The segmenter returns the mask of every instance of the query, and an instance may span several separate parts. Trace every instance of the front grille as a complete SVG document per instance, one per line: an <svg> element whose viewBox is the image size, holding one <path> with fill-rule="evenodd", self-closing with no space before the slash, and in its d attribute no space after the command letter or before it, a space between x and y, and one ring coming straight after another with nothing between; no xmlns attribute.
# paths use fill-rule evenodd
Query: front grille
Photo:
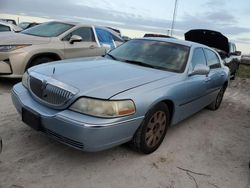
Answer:
<svg viewBox="0 0 250 188"><path fill-rule="evenodd" d="M29 80L30 84L30 88L33 94L43 101L47 102L49 104L57 106L60 106L64 104L74 96L71 92L56 86L31 76Z"/></svg>
<svg viewBox="0 0 250 188"><path fill-rule="evenodd" d="M69 145L75 148L82 150L84 149L84 147L83 143L73 140L58 134L48 129L43 128L42 131L43 132L45 133L50 137L58 141Z"/></svg>

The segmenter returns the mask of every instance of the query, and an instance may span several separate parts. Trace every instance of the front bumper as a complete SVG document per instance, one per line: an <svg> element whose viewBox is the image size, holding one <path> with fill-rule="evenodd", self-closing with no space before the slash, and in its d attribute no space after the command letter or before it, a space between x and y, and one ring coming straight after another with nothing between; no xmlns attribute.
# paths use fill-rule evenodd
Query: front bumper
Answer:
<svg viewBox="0 0 250 188"><path fill-rule="evenodd" d="M144 117L140 117L121 121L112 121L111 118L107 124L107 120L103 119L104 124L100 124L102 118L97 118L91 117L67 110L60 111L49 108L35 101L30 95L27 89L20 83L13 87L12 92L12 100L18 112L21 113L23 108L41 116L42 131L49 136L65 144L80 150L92 152L107 149L127 142L131 140L135 132L140 125Z"/></svg>
<svg viewBox="0 0 250 188"><path fill-rule="evenodd" d="M23 74L27 63L30 55L28 51L22 51L22 49L18 50L17 50L9 52L0 52L0 77L11 78L21 78Z"/></svg>
<svg viewBox="0 0 250 188"><path fill-rule="evenodd" d="M11 65L8 59L7 59L3 61L0 61L0 75L9 75L13 73Z"/></svg>

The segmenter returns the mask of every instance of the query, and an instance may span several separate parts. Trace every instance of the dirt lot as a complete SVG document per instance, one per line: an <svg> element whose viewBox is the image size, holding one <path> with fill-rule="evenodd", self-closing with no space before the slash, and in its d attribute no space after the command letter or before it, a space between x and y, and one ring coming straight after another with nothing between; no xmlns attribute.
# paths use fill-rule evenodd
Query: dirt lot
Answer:
<svg viewBox="0 0 250 188"><path fill-rule="evenodd" d="M3 139L4 143L4 148L0 158L0 188L17 187L82 187L86 188L90 187L97 188L112 187L117 188L121 187L132 188L137 188L142 187L147 188L193 188L197 187L204 188L250 188L250 175L248 165L250 158L250 80L244 79L238 79L231 83L229 88L226 93L221 108L215 112L204 110L170 129L161 147L154 153L150 155L142 155L132 151L125 146L118 147L105 151L97 153L86 153L72 149L51 139L33 130L22 123L20 117L17 113L12 104L10 94L11 86L16 82L12 81L0 80L0 135ZM188 169L188 172L182 169Z"/></svg>

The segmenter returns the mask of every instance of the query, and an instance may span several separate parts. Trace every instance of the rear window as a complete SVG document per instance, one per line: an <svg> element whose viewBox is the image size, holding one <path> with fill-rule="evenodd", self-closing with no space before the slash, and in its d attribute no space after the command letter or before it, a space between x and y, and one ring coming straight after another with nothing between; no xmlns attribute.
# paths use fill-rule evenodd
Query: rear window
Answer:
<svg viewBox="0 0 250 188"><path fill-rule="evenodd" d="M196 48L193 53L192 62L191 60L192 66L193 70L194 68L197 64L201 64L206 65L206 59L202 48Z"/></svg>
<svg viewBox="0 0 250 188"><path fill-rule="evenodd" d="M207 59L207 63L210 68L211 69L220 68L221 66L220 61L218 57L213 51L206 49L205 50L206 57Z"/></svg>

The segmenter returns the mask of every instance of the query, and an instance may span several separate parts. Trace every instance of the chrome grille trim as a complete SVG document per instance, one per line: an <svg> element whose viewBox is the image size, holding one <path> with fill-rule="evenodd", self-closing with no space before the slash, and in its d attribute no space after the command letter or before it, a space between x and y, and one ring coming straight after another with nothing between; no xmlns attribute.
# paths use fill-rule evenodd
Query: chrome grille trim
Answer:
<svg viewBox="0 0 250 188"><path fill-rule="evenodd" d="M42 99L51 104L54 104L59 105L66 102L67 101L71 99L74 95L70 92L57 87L49 84L46 86L45 95L47 95L47 97L43 96L42 95Z"/></svg>
<svg viewBox="0 0 250 188"><path fill-rule="evenodd" d="M50 77L31 72L29 79L29 88L31 92L38 100L51 106L58 107L62 106L68 102L69 100L73 98L78 91L76 88L74 88L54 79L53 77Z"/></svg>

